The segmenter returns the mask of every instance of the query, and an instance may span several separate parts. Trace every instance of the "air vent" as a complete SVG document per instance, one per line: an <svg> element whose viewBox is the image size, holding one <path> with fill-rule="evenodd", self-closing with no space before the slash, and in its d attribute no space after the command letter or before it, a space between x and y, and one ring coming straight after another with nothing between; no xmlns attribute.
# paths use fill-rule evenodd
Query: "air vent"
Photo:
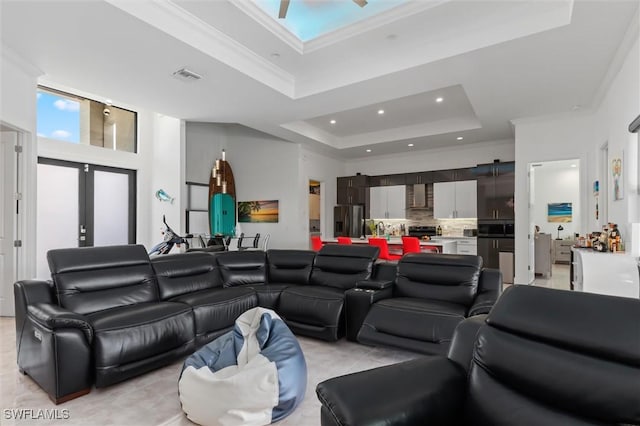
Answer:
<svg viewBox="0 0 640 426"><path fill-rule="evenodd" d="M174 77L182 81L189 82L200 80L202 76L186 68L182 68L173 73Z"/></svg>

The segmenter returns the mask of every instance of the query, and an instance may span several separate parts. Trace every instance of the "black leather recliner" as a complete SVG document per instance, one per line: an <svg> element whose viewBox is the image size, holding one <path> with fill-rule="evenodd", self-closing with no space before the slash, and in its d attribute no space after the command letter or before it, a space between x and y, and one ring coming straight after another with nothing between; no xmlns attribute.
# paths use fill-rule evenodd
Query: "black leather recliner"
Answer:
<svg viewBox="0 0 640 426"><path fill-rule="evenodd" d="M344 309L345 291L354 287L358 281L370 279L379 250L376 246L334 245L325 245L316 255L308 284L288 287L282 291L278 307L278 313L294 333L329 341L337 341L344 333Z"/></svg>
<svg viewBox="0 0 640 426"><path fill-rule="evenodd" d="M640 300L527 286L513 286L505 291L484 322L479 320L482 316L467 319L458 326L448 356L432 356L331 379L319 384L316 390L321 403L321 422L323 426L404 425L516 425L547 426L623 424L640 424Z"/></svg>
<svg viewBox="0 0 640 426"><path fill-rule="evenodd" d="M459 322L470 316L488 313L501 293L502 281L500 270L482 269L482 260L481 256L441 254L425 254L414 253L405 255L398 263L395 282L366 282L358 284L358 289L347 292L347 309L365 309L366 315L357 334L357 341L363 344L392 346L428 354L446 354L454 331ZM362 298L368 299L366 303L371 308L359 307ZM349 329L359 326L346 324Z"/></svg>

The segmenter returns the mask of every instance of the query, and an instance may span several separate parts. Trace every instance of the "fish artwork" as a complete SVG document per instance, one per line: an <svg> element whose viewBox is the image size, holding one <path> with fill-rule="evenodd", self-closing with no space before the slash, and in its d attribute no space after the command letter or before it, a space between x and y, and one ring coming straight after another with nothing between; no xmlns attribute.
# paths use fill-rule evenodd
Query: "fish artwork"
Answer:
<svg viewBox="0 0 640 426"><path fill-rule="evenodd" d="M172 205L174 201L174 197L172 197L163 190L164 189L160 189L156 191L155 195L158 200L166 202L170 202Z"/></svg>

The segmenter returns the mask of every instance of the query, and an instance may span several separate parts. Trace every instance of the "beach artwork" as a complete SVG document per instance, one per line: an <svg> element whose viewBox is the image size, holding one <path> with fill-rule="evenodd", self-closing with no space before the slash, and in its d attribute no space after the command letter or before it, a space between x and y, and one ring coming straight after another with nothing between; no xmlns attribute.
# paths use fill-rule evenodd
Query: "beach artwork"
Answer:
<svg viewBox="0 0 640 426"><path fill-rule="evenodd" d="M248 201L238 202L238 222L245 223L278 223L279 213L278 200L267 200L265 201Z"/></svg>
<svg viewBox="0 0 640 426"><path fill-rule="evenodd" d="M558 222L563 223L572 222L572 203L548 203L548 222Z"/></svg>

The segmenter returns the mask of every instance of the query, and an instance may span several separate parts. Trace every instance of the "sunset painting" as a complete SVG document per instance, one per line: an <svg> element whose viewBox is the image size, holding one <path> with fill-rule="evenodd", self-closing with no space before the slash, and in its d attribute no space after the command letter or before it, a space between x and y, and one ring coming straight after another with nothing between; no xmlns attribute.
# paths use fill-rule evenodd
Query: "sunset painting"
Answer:
<svg viewBox="0 0 640 426"><path fill-rule="evenodd" d="M279 216L278 200L269 200L265 201L248 201L238 202L238 222L245 223L277 223Z"/></svg>

